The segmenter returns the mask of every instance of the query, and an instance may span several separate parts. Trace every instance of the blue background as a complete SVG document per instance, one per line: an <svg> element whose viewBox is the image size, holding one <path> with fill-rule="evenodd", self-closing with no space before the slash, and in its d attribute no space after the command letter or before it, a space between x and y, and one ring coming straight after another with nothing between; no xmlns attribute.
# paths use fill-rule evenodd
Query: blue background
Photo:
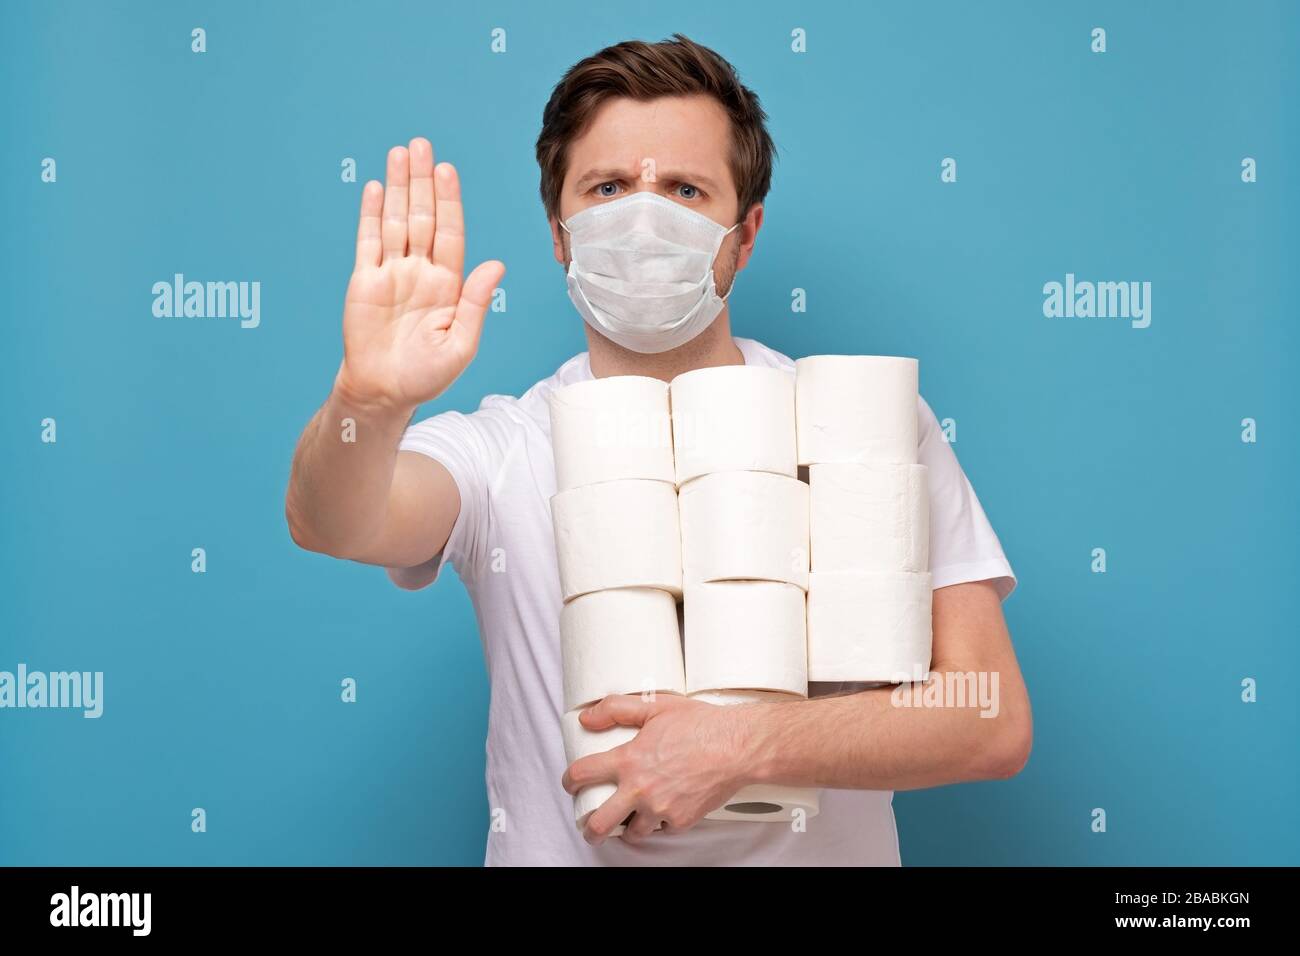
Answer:
<svg viewBox="0 0 1300 956"><path fill-rule="evenodd" d="M394 589L381 571L297 551L284 528L283 497L294 440L333 382L361 182L382 175L386 148L423 134L462 171L473 261L504 259L509 311L491 315L477 362L429 411L474 408L485 392L518 393L586 346L550 250L531 150L548 90L569 64L611 42L684 32L730 58L767 107L780 156L756 257L732 297L734 329L794 356L828 351L918 355L926 400L958 425L956 450L1021 581L1004 607L1034 702L1036 738L1030 765L1017 779L896 795L904 863L1298 864L1297 661L1296 326L1296 42L1300 20L1295 3L746 3L742 12L671 0L657 4L6 3L0 30L5 345L0 351L0 534L0 669L104 670L105 715L96 722L75 711L0 711L0 862L18 864L479 864L489 820L482 777L487 685L472 609L454 575L417 594ZM151 285L179 271L191 279L261 281L262 325L153 318ZM1044 318L1042 285L1069 272L1083 279L1152 281L1153 322ZM339 703L342 677L359 680L359 703ZM190 808L207 809L208 833L190 833ZM1259 421L1258 444L1240 442L1241 418ZM1259 680L1259 703L1240 702L1242 678ZM807 289L808 313L790 313L791 288ZM1107 549L1109 573L1090 573L1092 548ZM957 158L958 183L940 183L939 162ZM1092 27L1107 28L1108 53L1090 52ZM1259 182L1241 183L1242 157L1257 158ZM39 441L44 417L58 419L58 444ZM1092 807L1107 809L1108 833L1090 832ZM342 158L357 158L358 183L340 182ZM208 53L189 51L194 26L207 28ZM207 549L207 574L190 573L193 547ZM790 52L792 28L807 29L808 53ZM39 181L45 156L58 160L58 183ZM490 52L492 28L507 30L507 53Z"/></svg>

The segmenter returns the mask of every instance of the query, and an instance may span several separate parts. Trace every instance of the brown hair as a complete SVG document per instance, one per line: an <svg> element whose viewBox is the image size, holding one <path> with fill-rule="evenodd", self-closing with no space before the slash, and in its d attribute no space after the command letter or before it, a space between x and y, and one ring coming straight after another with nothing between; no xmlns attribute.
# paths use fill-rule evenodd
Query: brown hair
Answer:
<svg viewBox="0 0 1300 956"><path fill-rule="evenodd" d="M548 216L558 216L560 193L567 166L568 144L583 134L599 107L610 98L623 97L643 101L669 96L706 95L716 98L728 116L731 128L730 169L738 191L740 218L764 199L769 189L775 146L766 128L766 116L755 93L742 84L736 71L722 56L678 33L661 42L627 41L606 48L572 66L556 85L544 110L542 128L536 144L536 157L541 170L540 191Z"/></svg>

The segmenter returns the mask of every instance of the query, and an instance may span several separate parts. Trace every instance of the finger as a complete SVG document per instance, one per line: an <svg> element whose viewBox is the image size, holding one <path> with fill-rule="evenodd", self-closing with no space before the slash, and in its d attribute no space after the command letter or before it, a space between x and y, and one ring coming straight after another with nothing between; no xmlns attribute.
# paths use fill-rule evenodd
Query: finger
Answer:
<svg viewBox="0 0 1300 956"><path fill-rule="evenodd" d="M495 260L480 264L464 282L450 332L466 360L472 359L477 350L485 315L494 293L505 273L505 264ZM439 218L439 232L443 221Z"/></svg>
<svg viewBox="0 0 1300 956"><path fill-rule="evenodd" d="M432 257L434 263L447 269L457 276L462 275L464 266L464 223L458 175L454 167L448 163L441 163L434 169L435 213L435 227Z"/></svg>
<svg viewBox="0 0 1300 956"><path fill-rule="evenodd" d="M357 239L355 269L380 265L382 258L381 219L384 191L382 185L374 179L366 183L363 189Z"/></svg>
<svg viewBox="0 0 1300 956"><path fill-rule="evenodd" d="M562 786L569 794L574 795L580 790L593 784L605 782L617 782L617 766L618 758L614 755L619 748L582 757L572 763L562 776Z"/></svg>
<svg viewBox="0 0 1300 956"><path fill-rule="evenodd" d="M631 843L635 843L648 837L661 827L661 820L655 816L643 810L637 810L632 816L623 837Z"/></svg>
<svg viewBox="0 0 1300 956"><path fill-rule="evenodd" d="M646 702L638 695L610 695L580 713L579 719L582 726L591 731L607 729L616 725L641 727L656 709L657 702Z"/></svg>
<svg viewBox="0 0 1300 956"><path fill-rule="evenodd" d="M589 816L583 832L584 839L590 844L599 846L610 836L614 828L623 823L636 810L636 799L622 787L617 792Z"/></svg>
<svg viewBox="0 0 1300 956"><path fill-rule="evenodd" d="M435 226L434 213L433 148L427 139L418 138L410 140L409 153L410 174L409 207L407 214L409 255L426 258L430 256Z"/></svg>
<svg viewBox="0 0 1300 956"><path fill-rule="evenodd" d="M409 153L405 147L397 146L389 151L386 171L387 181L384 198L382 227L383 255L384 261L405 256L407 245L407 224L409 177Z"/></svg>

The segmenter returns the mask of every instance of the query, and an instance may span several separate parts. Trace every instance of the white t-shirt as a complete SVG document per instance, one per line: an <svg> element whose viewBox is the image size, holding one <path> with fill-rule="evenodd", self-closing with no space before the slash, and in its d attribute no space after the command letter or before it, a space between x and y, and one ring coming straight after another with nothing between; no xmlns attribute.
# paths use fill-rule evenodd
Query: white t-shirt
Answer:
<svg viewBox="0 0 1300 956"><path fill-rule="evenodd" d="M613 838L597 849L586 844L574 823L572 800L560 784L566 765L560 730L562 674L558 623L562 604L549 503L556 488L547 396L555 389L592 378L588 354L581 353L519 398L489 394L473 414L447 411L408 427L399 447L438 459L450 472L459 488L462 509L435 567L451 562L473 599L491 687L486 755L486 781L490 809L503 824L489 829L486 865L898 865L900 861L891 791L823 790L819 814L806 820L806 833L780 823L702 821L686 833L652 836L636 846ZM926 401L919 399L919 462L928 466L931 501L931 563L934 587L993 578L1003 600L1016 585L1014 574L975 494ZM793 361L755 341L736 338L747 365L793 369ZM432 581L428 569L390 572L408 588ZM841 690L842 684L815 685L813 694Z"/></svg>

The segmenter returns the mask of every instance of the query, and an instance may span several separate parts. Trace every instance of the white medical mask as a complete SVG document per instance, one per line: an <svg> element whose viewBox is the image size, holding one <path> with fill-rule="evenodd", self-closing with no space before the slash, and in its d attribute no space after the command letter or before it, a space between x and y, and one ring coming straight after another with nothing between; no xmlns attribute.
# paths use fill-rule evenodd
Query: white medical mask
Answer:
<svg viewBox="0 0 1300 956"><path fill-rule="evenodd" d="M726 229L709 218L655 193L640 192L578 212L560 225L571 234L571 260L567 275L568 295L586 322L617 344L640 353L658 353L673 349L693 339L713 322L725 305L725 298L717 295L713 271L714 259L725 237L737 227Z"/></svg>

